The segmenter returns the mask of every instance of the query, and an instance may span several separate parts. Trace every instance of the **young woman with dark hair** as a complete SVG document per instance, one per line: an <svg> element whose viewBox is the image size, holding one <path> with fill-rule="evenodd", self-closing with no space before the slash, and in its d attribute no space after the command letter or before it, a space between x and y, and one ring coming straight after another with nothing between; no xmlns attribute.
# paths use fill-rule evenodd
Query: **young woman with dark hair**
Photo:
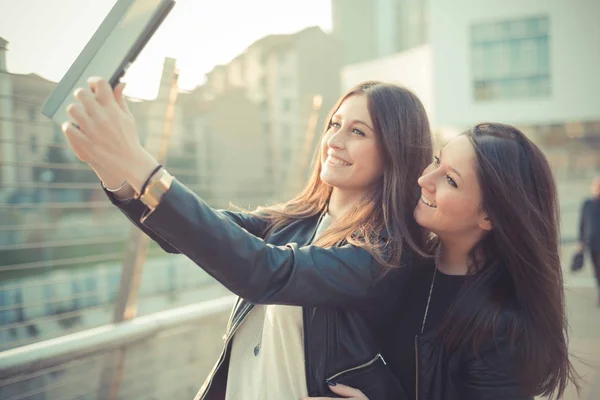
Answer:
<svg viewBox="0 0 600 400"><path fill-rule="evenodd" d="M421 198L414 212L417 223L434 234L429 244L433 258L420 262L413 268L405 290L398 302L393 318L395 327L390 329L383 355L411 399L424 400L521 400L536 396L561 397L570 380L576 384L576 375L568 357L568 339L562 273L560 262L558 205L555 184L550 167L543 153L521 132L512 126L483 122L448 143L419 179ZM331 388L336 394L357 399L369 397L348 387L337 385Z"/></svg>
<svg viewBox="0 0 600 400"><path fill-rule="evenodd" d="M62 128L77 156L92 167L101 179L110 198L133 222L169 252L185 254L239 297L226 331L223 353L195 399L244 400L297 399L328 394L328 382L352 383L374 399L403 398L402 388L381 359L382 339L391 320L390 304L395 303L407 277L412 254L418 253L425 239L413 217L413 208L418 199L417 179L433 155L428 120L422 104L414 94L398 86L374 82L360 84L341 97L330 113L310 180L303 192L287 203L249 213L214 210L176 180L143 149L136 134L135 122L122 96L122 85L113 92L105 80L90 80L91 91L79 89L74 93L79 102L67 108L78 127L66 123Z"/></svg>

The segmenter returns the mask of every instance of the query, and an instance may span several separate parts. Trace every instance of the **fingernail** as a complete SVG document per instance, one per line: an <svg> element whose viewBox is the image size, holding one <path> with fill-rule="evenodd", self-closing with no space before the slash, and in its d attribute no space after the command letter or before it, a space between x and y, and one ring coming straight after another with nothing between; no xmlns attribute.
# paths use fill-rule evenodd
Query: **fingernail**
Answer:
<svg viewBox="0 0 600 400"><path fill-rule="evenodd" d="M326 381L327 385L331 386L335 386L338 385L334 382L330 381Z"/></svg>
<svg viewBox="0 0 600 400"><path fill-rule="evenodd" d="M69 126L69 122L64 122L61 126L62 130L65 131L66 131Z"/></svg>

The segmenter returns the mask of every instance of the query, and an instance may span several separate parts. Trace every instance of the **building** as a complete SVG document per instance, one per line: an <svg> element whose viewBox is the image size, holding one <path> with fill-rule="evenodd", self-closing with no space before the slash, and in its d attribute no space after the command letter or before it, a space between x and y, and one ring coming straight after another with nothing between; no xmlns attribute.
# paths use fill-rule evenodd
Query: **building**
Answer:
<svg viewBox="0 0 600 400"><path fill-rule="evenodd" d="M22 203L33 204L43 202L80 202L91 199L100 189L94 174L88 167L79 161L70 149L59 127L40 113L43 103L57 84L35 74L18 74L7 71L8 42L0 37L0 200L9 204ZM142 101L130 99L130 108L137 120L142 142L156 155L160 150L166 108L175 71L175 60L166 58L158 96L154 101ZM182 110L176 107L168 141L169 157L180 157L185 150L185 135L194 136L193 132L185 131Z"/></svg>
<svg viewBox="0 0 600 400"><path fill-rule="evenodd" d="M185 120L191 125L188 129L193 129L195 138L186 145L189 155L195 159L195 172L197 180L192 187L206 200L212 205L219 208L227 208L231 204L245 208L252 208L267 203L272 199L274 186L266 177L269 165L267 137L263 133L260 107L248 100L244 88L232 89L213 97L207 98L201 87L189 93L181 95L181 103L186 114Z"/></svg>
<svg viewBox="0 0 600 400"><path fill-rule="evenodd" d="M428 18L427 9L428 5L426 0L332 0L333 35L341 44L344 65L353 64L388 56L427 43Z"/></svg>
<svg viewBox="0 0 600 400"><path fill-rule="evenodd" d="M480 121L498 121L518 126L543 149L552 166L559 185L565 235L573 238L581 197L587 195L590 176L600 174L600 77L598 73L600 62L600 48L597 43L600 33L596 18L600 13L600 3L594 0L584 0L570 3L535 0L524 2L509 0L501 3L473 0L450 2L443 0L429 0L427 5L428 41L425 45L402 52L345 66L342 72L342 87L346 88L364 79L379 79L397 82L414 90L423 100L428 110L434 131L445 140Z"/></svg>
<svg viewBox="0 0 600 400"><path fill-rule="evenodd" d="M168 164L177 171L177 176L224 206L230 201L249 206L287 199L296 192L308 175L308 162L320 135L328 110L340 94L339 71L341 63L340 52L335 40L317 27L310 27L296 33L287 35L269 35L251 44L248 48L225 65L217 65L206 75L206 83L189 93L179 93L168 139ZM3 181L39 189L40 181L55 184L57 173L63 183L76 183L80 193L86 191L85 198L100 196L86 165L68 166L67 170L79 170L77 180L59 164L79 164L70 151L59 128L39 114L39 109L56 84L35 75L23 76L6 72L0 73L2 95L0 105L3 161L1 165ZM165 115L172 84L176 74L175 60L166 58L157 99L150 101L130 99L130 109L136 118L142 142L153 154L159 154L162 148ZM5 66L7 43L1 43L2 66ZM323 105L319 112L314 109L315 99L320 99ZM257 192L251 197L250 188ZM45 167L50 172L41 174Z"/></svg>
<svg viewBox="0 0 600 400"><path fill-rule="evenodd" d="M519 126L545 147L552 159L553 148L561 147L570 141L583 152L596 146L600 132L600 81L595 66L600 65L600 50L592 38L600 37L600 28L596 25L593 16L600 14L600 3L590 0L569 4L539 0L528 1L526 5L514 0L498 4L473 0L463 0L449 4L441 0L428 0L429 40L427 44L406 51L345 66L342 72L342 86L346 88L361 80L372 78L394 81L412 88L423 99L435 128L451 133L485 120L501 121ZM575 168L577 162L569 162L570 166Z"/></svg>
<svg viewBox="0 0 600 400"><path fill-rule="evenodd" d="M340 94L339 73L341 62L341 53L336 40L317 27L310 27L296 33L287 35L269 35L253 43L242 53L225 66L217 66L207 75L206 90L213 95L225 94L230 90L243 89L237 94L243 94L249 102L259 107L262 138L256 138L259 142L265 139L267 146L266 155L268 162L265 180L273 184L273 200L283 200L294 193L285 190L288 179L298 179L296 170L306 156L300 149L304 149L306 140L319 137L327 112ZM316 126L317 134L314 136L309 122L314 112L313 105L316 96L321 98L323 106ZM316 138L309 146L314 149ZM231 113L235 115L235 109L231 108Z"/></svg>
<svg viewBox="0 0 600 400"><path fill-rule="evenodd" d="M62 134L56 126L41 116L39 111L43 103L56 84L34 74L15 74L7 71L8 42L0 37L0 152L2 161L0 165L0 191L6 197L18 191L27 189L33 183L47 177L39 167L46 160L48 148L59 144Z"/></svg>

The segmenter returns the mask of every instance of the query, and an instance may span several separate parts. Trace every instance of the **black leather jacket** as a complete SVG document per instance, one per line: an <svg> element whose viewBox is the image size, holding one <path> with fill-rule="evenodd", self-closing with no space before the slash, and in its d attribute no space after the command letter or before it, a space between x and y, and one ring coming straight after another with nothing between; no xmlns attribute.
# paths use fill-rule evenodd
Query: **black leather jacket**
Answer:
<svg viewBox="0 0 600 400"><path fill-rule="evenodd" d="M385 270L366 250L347 244L328 249L306 245L311 242L319 222L320 216L297 221L261 239L266 224L263 220L250 214L213 210L194 194L175 180L157 208L141 223L141 217L148 211L139 200L121 204L108 193L111 199L127 216L133 222L168 252L184 254L196 263L240 298L233 309L224 338L224 350L195 399L224 400L232 337L254 304L277 304L302 306L306 379L309 396L334 396L327 386L326 379L360 388L371 400L405 398L402 389L380 355L383 332L391 318L390 314L406 279L408 268L391 269L382 277ZM411 255L405 252L405 261Z"/></svg>
<svg viewBox="0 0 600 400"><path fill-rule="evenodd" d="M509 339L501 333L494 338L490 338L475 355L470 346L450 353L446 352L443 345L437 340L434 331L415 338L415 350L417 373L416 391L417 395L416 400L533 400L533 397L522 393L518 376L518 353L521 349L509 346Z"/></svg>

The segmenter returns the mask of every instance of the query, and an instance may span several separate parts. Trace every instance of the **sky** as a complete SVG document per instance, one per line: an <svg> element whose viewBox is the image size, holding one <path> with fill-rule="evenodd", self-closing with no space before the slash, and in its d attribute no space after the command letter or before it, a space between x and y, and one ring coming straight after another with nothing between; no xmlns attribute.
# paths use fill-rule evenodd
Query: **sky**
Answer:
<svg viewBox="0 0 600 400"><path fill-rule="evenodd" d="M331 9L330 0L176 0L176 4L170 14L127 73L125 80L127 84L126 95L146 99L154 98L157 92L164 57L176 58L180 74L179 87L184 90L190 90L203 82L205 74L218 64L226 63L242 52L248 45L266 35L296 32L308 26L318 25L325 31L331 31ZM9 42L9 50L7 56L7 70L13 73L35 73L53 81L60 80L117 0L0 0L0 36Z"/></svg>

